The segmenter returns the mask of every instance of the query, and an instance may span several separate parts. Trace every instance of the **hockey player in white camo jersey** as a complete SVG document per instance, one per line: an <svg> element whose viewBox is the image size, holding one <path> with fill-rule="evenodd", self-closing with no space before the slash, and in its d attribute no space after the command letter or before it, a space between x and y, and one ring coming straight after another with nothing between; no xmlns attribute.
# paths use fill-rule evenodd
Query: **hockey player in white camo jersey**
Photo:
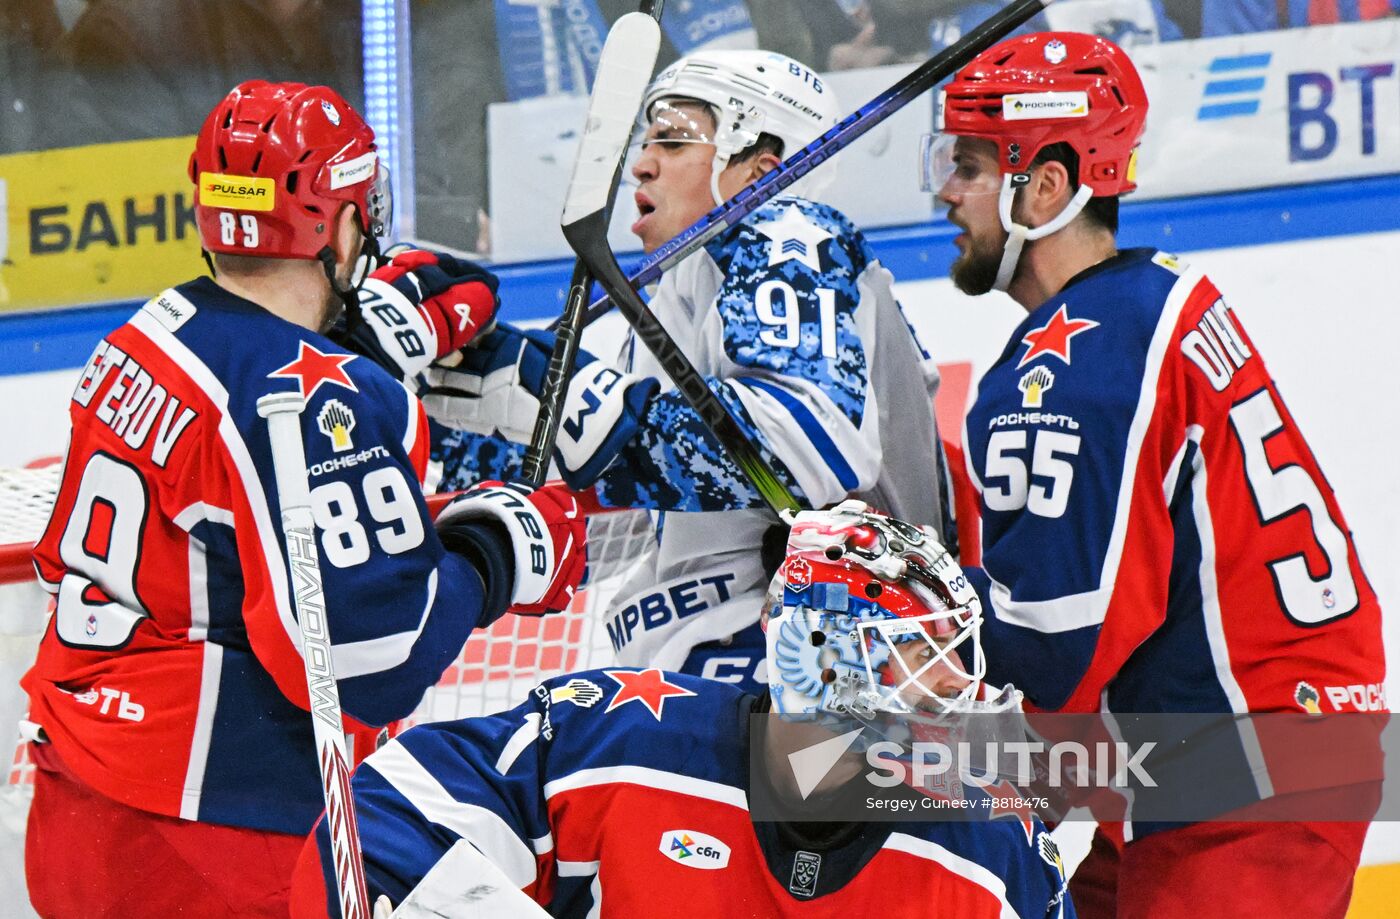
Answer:
<svg viewBox="0 0 1400 919"><path fill-rule="evenodd" d="M822 509L853 495L899 517L930 522L945 531L938 446L932 407L938 371L915 338L891 292L892 279L859 231L839 212L814 200L833 174L828 163L792 188L810 197L780 196L666 273L651 296L651 307L781 478L805 506ZM657 666L730 682L754 692L763 682L763 641L758 621L766 586L776 564L758 551L777 519L642 344L629 335L614 365L582 352L568 390L554 459L565 480L576 489L595 488L603 506L650 508L657 513L657 541L617 594L605 626L621 664ZM829 86L807 67L780 54L723 50L684 57L657 77L644 99L644 136L630 164L640 218L631 228L650 253L834 125L840 110ZM457 369L433 371L434 392L424 398L430 415L447 427L435 436L434 456L444 465L443 487L460 488L485 478L509 478L530 435L554 337L543 331L522 332L501 322L497 331L476 340Z"/></svg>

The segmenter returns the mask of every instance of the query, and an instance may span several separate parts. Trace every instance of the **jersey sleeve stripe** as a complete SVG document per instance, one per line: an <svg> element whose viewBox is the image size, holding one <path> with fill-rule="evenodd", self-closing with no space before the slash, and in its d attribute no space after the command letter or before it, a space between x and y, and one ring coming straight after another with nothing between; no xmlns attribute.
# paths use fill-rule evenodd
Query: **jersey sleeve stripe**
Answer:
<svg viewBox="0 0 1400 919"><path fill-rule="evenodd" d="M223 646L203 640L200 646L202 651L202 661L198 705L189 747L189 756L180 803L180 818L188 820L198 820L205 774L214 728L214 722L219 695L218 688L222 675Z"/></svg>
<svg viewBox="0 0 1400 919"><path fill-rule="evenodd" d="M1201 592L1201 614L1217 679L1234 712L1248 712L1248 703L1231 667L1218 590L1214 528L1208 497L1208 474L1200 447L1204 429L1198 425L1190 425L1187 430L1187 442L1183 446L1183 452L1193 443L1191 486L1192 517L1201 549L1201 560L1198 574Z"/></svg>
<svg viewBox="0 0 1400 919"><path fill-rule="evenodd" d="M472 844L505 874L516 887L524 889L537 880L536 856L520 837L499 815L484 807L456 800L409 751L398 742L391 742L360 765L379 775L428 820L451 831Z"/></svg>
<svg viewBox="0 0 1400 919"><path fill-rule="evenodd" d="M290 642L301 653L300 632L292 615L288 593L289 579L269 510L269 502L249 451L228 412L228 393L210 369L152 314L144 308L130 319L130 325L173 360L215 406L219 413L219 437L239 478L239 484L247 498L254 521L260 549L270 577L272 593L281 625Z"/></svg>
<svg viewBox="0 0 1400 919"><path fill-rule="evenodd" d="M831 437L818 421L811 409L789 392L765 380L755 377L740 377L730 381L766 394L782 406L797 423L799 428L835 475L840 487L848 492L857 491L860 485L859 478Z"/></svg>
<svg viewBox="0 0 1400 919"><path fill-rule="evenodd" d="M998 618L1005 623L1046 634L1102 625L1111 601L1126 540L1133 494L1143 442L1154 416L1159 378L1182 311L1205 278L1194 268L1176 282L1165 302L1149 345L1139 397L1127 437L1122 477L1117 494L1112 531L1100 572L1099 587L1084 593L1041 601L1018 601L1012 598L1010 590L989 575L991 595ZM969 464L969 472L981 486Z"/></svg>
<svg viewBox="0 0 1400 919"><path fill-rule="evenodd" d="M438 570L434 569L427 578L425 603L416 627L410 630L355 642L338 643L333 646L333 656L337 679L345 679L387 671L403 663L408 659L426 624L437 595Z"/></svg>
<svg viewBox="0 0 1400 919"><path fill-rule="evenodd" d="M919 839L906 833L891 833L883 848L899 851L937 863L957 876L968 880L985 889L995 897L1000 905L1000 919L1020 919L1019 915L1009 901L1005 882L989 869L978 863L958 855L930 840Z"/></svg>
<svg viewBox="0 0 1400 919"><path fill-rule="evenodd" d="M530 712L525 715L524 722L514 733L503 748L494 768L500 775L507 775L521 754L533 744L538 737L541 729L542 715L537 712Z"/></svg>
<svg viewBox="0 0 1400 919"><path fill-rule="evenodd" d="M193 642L206 640L210 618L207 577L206 548L202 541L190 534L188 555L190 620L188 640ZM175 515L173 523L189 534L199 522L210 521L233 527L234 519L231 511L196 501Z"/></svg>
<svg viewBox="0 0 1400 919"><path fill-rule="evenodd" d="M232 510L200 502L195 502L182 510L174 517L173 522L188 534L199 522L208 521L229 526L235 526L235 519Z"/></svg>
<svg viewBox="0 0 1400 919"><path fill-rule="evenodd" d="M420 403L405 387L403 391L406 401L406 414L402 444L405 454L410 457L414 457L414 451L418 444L418 432L420 408Z"/></svg>
<svg viewBox="0 0 1400 919"><path fill-rule="evenodd" d="M748 810L747 796L742 789L731 786L661 770L637 766L614 766L580 770L549 782L543 787L546 801L561 793L595 786L621 783L634 784L710 800Z"/></svg>

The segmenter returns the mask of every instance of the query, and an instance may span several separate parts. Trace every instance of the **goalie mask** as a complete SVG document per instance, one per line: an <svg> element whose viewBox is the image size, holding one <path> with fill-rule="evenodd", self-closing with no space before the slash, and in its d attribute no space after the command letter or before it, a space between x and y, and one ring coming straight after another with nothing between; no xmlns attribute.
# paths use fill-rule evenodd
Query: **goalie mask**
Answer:
<svg viewBox="0 0 1400 919"><path fill-rule="evenodd" d="M711 191L716 206L725 203L719 191L719 177L732 158L756 143L761 134L770 134L782 140L784 159L812 142L836 124L840 110L833 89L802 64L783 55L767 51L727 50L700 52L681 59L659 74L648 88L642 108L644 130L657 120L675 121L691 138L680 140L672 130L669 141L714 144L716 151L711 176ZM793 193L812 198L819 194L834 179L834 163L825 163L791 187ZM671 99L701 102L709 109L716 127L701 126L667 104Z"/></svg>
<svg viewBox="0 0 1400 919"><path fill-rule="evenodd" d="M789 537L786 559L772 583L765 611L767 656L773 711L783 714L851 716L868 721L883 713L991 713L1017 710L1021 694L1009 686L997 692L982 684L987 668L980 643L981 607L974 590L932 531L869 511L864 503L850 499L830 511L806 512L796 516Z"/></svg>

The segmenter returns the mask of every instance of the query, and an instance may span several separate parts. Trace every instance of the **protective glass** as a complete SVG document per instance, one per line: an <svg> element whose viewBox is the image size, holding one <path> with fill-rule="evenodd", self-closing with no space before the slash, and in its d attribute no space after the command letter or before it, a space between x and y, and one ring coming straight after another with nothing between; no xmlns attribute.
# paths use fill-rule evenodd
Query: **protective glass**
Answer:
<svg viewBox="0 0 1400 919"><path fill-rule="evenodd" d="M920 161L920 188L925 192L963 196L978 194L999 194L1002 185L1000 171L995 161L969 154L958 146L959 136L944 134L926 134L921 137Z"/></svg>

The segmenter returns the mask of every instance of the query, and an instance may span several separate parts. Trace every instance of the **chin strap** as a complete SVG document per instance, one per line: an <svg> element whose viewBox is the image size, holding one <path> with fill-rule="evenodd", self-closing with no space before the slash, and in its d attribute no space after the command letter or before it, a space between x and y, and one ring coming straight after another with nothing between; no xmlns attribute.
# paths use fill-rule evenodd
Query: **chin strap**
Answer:
<svg viewBox="0 0 1400 919"><path fill-rule="evenodd" d="M359 301L359 289L369 274L379 266L381 252L377 237L366 234L363 239L361 252L357 257L350 285L342 289L336 277L336 263L334 251L329 245L323 247L315 258L321 263L327 279L333 291L342 300L346 319L346 335L353 333L361 320Z"/></svg>
<svg viewBox="0 0 1400 919"><path fill-rule="evenodd" d="M1075 195L1058 216L1042 226L1032 229L1015 222L1012 216L1012 208L1017 190L1029 181L1028 173L1005 174L999 201L999 211L1002 225L1009 235L993 289L1003 292L1007 291L1012 280L1025 243L1043 238L1064 228L1082 211L1094 194L1093 189L1087 184L1081 185Z"/></svg>
<svg viewBox="0 0 1400 919"><path fill-rule="evenodd" d="M727 168L731 155L721 154L717 146L717 151L712 163L712 171L710 183L712 198L716 206L724 206L725 200L721 194L719 185L721 173Z"/></svg>

